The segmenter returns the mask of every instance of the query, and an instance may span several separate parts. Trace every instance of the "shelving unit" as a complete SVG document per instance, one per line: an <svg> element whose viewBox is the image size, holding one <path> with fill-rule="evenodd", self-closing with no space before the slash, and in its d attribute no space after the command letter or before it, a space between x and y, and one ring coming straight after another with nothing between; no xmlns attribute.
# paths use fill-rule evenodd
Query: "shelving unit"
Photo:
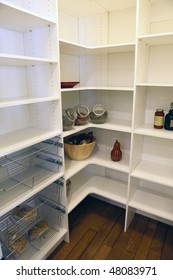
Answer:
<svg viewBox="0 0 173 280"><path fill-rule="evenodd" d="M162 108L167 114L172 98L173 82L172 78L173 64L172 58L173 46L173 2L169 0L106 1L102 0L94 1L85 1L83 8L80 1L75 1L71 6L68 0L59 0L60 63L61 81L80 81L79 85L71 89L61 89L62 103L62 110L82 104L86 105L91 110L94 105L98 103L104 104L108 111L108 119L104 124L98 125L90 123L84 126L74 126L71 130L63 132L64 138L76 133L92 130L96 134L97 144L91 157L84 161L73 161L67 158L65 164L65 178L72 180L71 195L68 199L68 213L88 194L94 194L120 204L126 207L126 214L124 230L127 229L136 212L167 222L172 223L172 162L172 142L173 136L171 131L153 129L154 112L158 108ZM121 162L115 163L110 160L111 147L117 138L122 146L123 156ZM121 187L124 192L122 200L119 195L119 191Z"/></svg>
<svg viewBox="0 0 173 280"><path fill-rule="evenodd" d="M68 213L83 199L90 194L94 194L105 199L111 200L122 205L125 207L127 203L128 179L129 171L132 124L135 62L135 37L136 5L135 1L116 3L109 1L103 4L97 1L85 2L85 8L79 8L81 4L80 1L75 1L74 5L67 5L67 1L59 1L60 55L61 81L78 81L81 83L72 89L61 89L63 111L69 107L74 107L80 104L84 104L91 110L94 105L98 103L104 104L108 111L108 120L103 124L94 124L90 122L86 125L82 126L74 126L71 130L63 132L64 138L76 133L83 131L87 132L92 130L96 138L97 143L93 153L87 160L79 161L73 161L66 157L65 164L65 178L71 180L72 184L68 200ZM110 158L110 153L116 138L119 139L122 147L123 157L120 162L112 162ZM128 27L122 26L121 32L117 27L126 19L129 23ZM80 9L79 15L75 12Z"/></svg>
<svg viewBox="0 0 173 280"><path fill-rule="evenodd" d="M158 130L153 128L153 118L156 108L164 108L165 114L169 111L169 106L172 101L172 78L170 74L173 65L172 56L173 39L172 18L173 5L172 1L167 0L163 1L146 1L140 0L138 3L139 14L138 12L138 27L136 63L136 87L134 99L135 100L134 113L134 134L131 155L131 176L129 182L128 210L126 214L126 223L125 227L127 228L136 211L139 211L148 216L152 216L157 219L172 224L172 216L171 212L172 198L172 174L171 149L173 136L171 132L164 129Z"/></svg>
<svg viewBox="0 0 173 280"><path fill-rule="evenodd" d="M94 195L126 208L124 227L126 231L136 212L173 224L172 208L173 202L172 149L173 133L164 129L158 130L153 128L154 111L158 108L163 108L166 114L173 99L172 95L173 85L173 0L123 0L119 1L105 0L80 1L58 0L0 0L0 37L1 41L0 50L0 116L1 120L0 127L0 186L0 218L10 214L15 207L31 199L36 195L44 195L51 200L55 197L54 191L58 181L62 184L61 199L54 202L63 205L64 211L61 222L57 227L56 219L47 218L53 223L44 245L37 250L29 242L29 248L18 258L25 259L35 259L46 258L57 245L63 240L68 240L68 214L88 195ZM50 152L46 154L47 160L42 158L44 163L37 164L38 157L34 157L35 161L34 170L31 176L35 183L36 170L41 169L45 176L34 185L23 184L22 177L29 181L26 175L31 168L22 165L18 172L18 154L25 151L31 155L33 147L52 141L56 136L60 140L57 155L58 160L49 166ZM95 124L91 122L83 126L75 126L69 131L62 131L62 114L65 109L85 105L91 110L97 103L104 104L108 112L108 118L104 124ZM87 160L79 161L74 161L67 158L62 149L63 139L77 133L93 131L96 138L96 145L92 154ZM111 161L110 153L116 138L121 144L122 160L118 162ZM60 89L60 82L76 81L80 83L75 88ZM13 174L13 165L9 162L4 164L4 159L11 157L15 158L14 166L17 170ZM72 182L70 193L66 196L66 182L69 178ZM7 192L4 187L4 182L8 182L10 186ZM14 184L17 175L18 184ZM7 164L10 168L7 173Z"/></svg>
<svg viewBox="0 0 173 280"><path fill-rule="evenodd" d="M58 9L56 0L31 1L10 0L6 1L2 0L0 3L0 38L1 42L0 49L0 119L1 117L0 131L0 220L9 215L14 208L21 204L26 203L36 195L44 190L51 191L53 183L59 180L63 182L64 167L64 157L62 147L62 135L61 102L59 70L60 65L59 60L58 39L57 25L58 19ZM41 259L46 258L57 245L63 240L68 238L68 225L66 211L65 211L58 229L56 229L56 218L52 225L51 235L47 237L39 250L30 245L26 251L17 257L11 252L9 258L30 259ZM3 226L0 226L1 243L3 249L4 257L8 259L5 242L2 236ZM65 191L65 187L62 187L61 203L66 207Z"/></svg>

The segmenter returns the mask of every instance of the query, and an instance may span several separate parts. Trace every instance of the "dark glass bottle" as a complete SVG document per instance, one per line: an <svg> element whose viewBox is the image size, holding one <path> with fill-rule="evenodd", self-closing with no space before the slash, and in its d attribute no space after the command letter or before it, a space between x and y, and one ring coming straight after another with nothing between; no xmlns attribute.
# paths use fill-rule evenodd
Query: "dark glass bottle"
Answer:
<svg viewBox="0 0 173 280"><path fill-rule="evenodd" d="M168 115L167 113L165 117L164 128L167 130L173 130L173 101L170 106L170 109Z"/></svg>

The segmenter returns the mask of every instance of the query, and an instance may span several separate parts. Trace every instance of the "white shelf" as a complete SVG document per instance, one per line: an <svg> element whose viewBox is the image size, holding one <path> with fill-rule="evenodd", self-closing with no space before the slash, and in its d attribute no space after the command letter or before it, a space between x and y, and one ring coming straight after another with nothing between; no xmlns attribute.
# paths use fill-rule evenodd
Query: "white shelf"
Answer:
<svg viewBox="0 0 173 280"><path fill-rule="evenodd" d="M21 105L36 103L44 102L53 101L59 100L59 97L55 96L45 97L33 97L25 96L27 97L11 98L6 98L0 99L0 108L12 106Z"/></svg>
<svg viewBox="0 0 173 280"><path fill-rule="evenodd" d="M93 47L91 46L85 46L80 44L76 44L72 42L63 40L64 39L60 39L60 50L62 54L75 55L83 55L96 54L113 53L130 52L134 52L135 50L135 42L124 43L122 44L109 45Z"/></svg>
<svg viewBox="0 0 173 280"><path fill-rule="evenodd" d="M4 135L1 135L0 154L2 156L15 152L18 150L25 148L34 144L58 135L60 135L61 131L52 130L40 129L32 127L28 127L28 128L21 129L13 132L8 133Z"/></svg>
<svg viewBox="0 0 173 280"><path fill-rule="evenodd" d="M63 132L63 137L66 137L75 133L77 133L88 128L98 128L102 129L111 130L120 131L130 133L132 130L131 122L126 120L112 119L110 119L108 118L105 123L101 124L87 123L89 124L78 126L72 126L74 127L70 130L66 131Z"/></svg>
<svg viewBox="0 0 173 280"><path fill-rule="evenodd" d="M164 185L169 187L173 187L173 178L172 165L164 164L161 162L152 162L144 160L140 162L133 171L131 175L132 176L137 178Z"/></svg>
<svg viewBox="0 0 173 280"><path fill-rule="evenodd" d="M170 131L163 129L157 129L153 128L153 124L144 124L134 130L134 133L137 134L149 136L162 138L169 139L173 139L173 135L172 131Z"/></svg>
<svg viewBox="0 0 173 280"><path fill-rule="evenodd" d="M70 193L68 199L68 213L72 211L87 195L94 194L98 195L117 202L122 204L126 204L127 196L127 183L122 181L113 179L106 177L97 176L93 176L89 173L83 172L79 172L77 175L72 178L72 183Z"/></svg>
<svg viewBox="0 0 173 280"><path fill-rule="evenodd" d="M37 65L41 65L53 63L57 63L58 61L42 58L33 57L27 56L18 56L18 55L2 54L1 52L0 57L0 64L6 66L26 66Z"/></svg>
<svg viewBox="0 0 173 280"><path fill-rule="evenodd" d="M66 179L68 179L76 174L81 170L88 166L89 165L95 165L100 166L111 169L124 172L127 173L129 172L129 157L127 154L123 154L121 161L117 162L113 162L110 157L110 152L108 151L104 151L98 150L100 151L93 151L93 153L88 159L80 161L71 160L67 157L66 156L65 165L65 175Z"/></svg>
<svg viewBox="0 0 173 280"><path fill-rule="evenodd" d="M25 184L21 184L17 186L9 191L4 195L1 196L1 192L0 195L0 216L2 216L6 213L11 210L15 207L22 203L48 186L63 176L63 174L64 173L60 172L56 174L50 172L49 177L43 181L42 181L36 185L32 188L30 188L26 185Z"/></svg>
<svg viewBox="0 0 173 280"><path fill-rule="evenodd" d="M38 28L51 24L56 23L56 21L45 17L40 16L40 14L31 12L25 9L17 7L16 6L11 4L7 1L1 1L0 6L0 26L3 28L21 32L24 32L29 30L33 28Z"/></svg>
<svg viewBox="0 0 173 280"><path fill-rule="evenodd" d="M108 87L110 86L106 87L81 87L77 86L73 88L65 88L61 89L61 92L65 92L78 91L93 90L97 90L110 91L134 91L134 87L123 87L125 86L119 87Z"/></svg>
<svg viewBox="0 0 173 280"><path fill-rule="evenodd" d="M132 198L129 203L129 206L135 208L136 210L140 210L145 212L170 221L173 221L173 203L171 198L166 198L166 197L155 194L149 193L145 191L139 190L137 190Z"/></svg>
<svg viewBox="0 0 173 280"><path fill-rule="evenodd" d="M137 83L136 87L137 86L142 87L173 87L173 84L159 83Z"/></svg>
<svg viewBox="0 0 173 280"><path fill-rule="evenodd" d="M142 36L138 37L139 41L150 46L159 45L164 45L173 44L173 32L168 32L168 33L152 34Z"/></svg>
<svg viewBox="0 0 173 280"><path fill-rule="evenodd" d="M136 1L135 0L121 1L105 1L101 0L93 1L87 1L86 0L85 5L79 0L74 1L73 5L69 5L69 4L68 0L62 0L64 1L60 1L59 6L60 10L61 10L68 13L73 15L76 17L81 17L81 16L85 17L93 15L97 15L104 12L112 11L117 10L126 9L130 8L135 7L136 3Z"/></svg>

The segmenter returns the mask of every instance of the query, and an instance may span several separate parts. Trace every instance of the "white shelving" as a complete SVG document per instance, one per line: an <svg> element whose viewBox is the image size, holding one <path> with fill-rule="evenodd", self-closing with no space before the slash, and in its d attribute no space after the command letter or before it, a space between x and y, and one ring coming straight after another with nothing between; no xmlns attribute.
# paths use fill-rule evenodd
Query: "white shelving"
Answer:
<svg viewBox="0 0 173 280"><path fill-rule="evenodd" d="M133 43L125 43L112 45L98 46L88 46L77 44L78 43L74 44L75 43L71 42L60 40L60 48L62 49L62 53L68 54L71 55L87 55L107 53L113 53L130 52L134 52L135 50L135 42Z"/></svg>
<svg viewBox="0 0 173 280"><path fill-rule="evenodd" d="M135 208L144 212L148 214L149 213L152 215L156 216L154 217L159 217L166 220L173 221L173 217L172 212L173 214L172 202L172 198L166 198L162 195L153 194L146 191L141 190L137 190L134 195L129 204L130 207ZM145 204L144 202L145 200Z"/></svg>
<svg viewBox="0 0 173 280"><path fill-rule="evenodd" d="M69 195L69 197L67 197L68 205L68 212L71 212L77 205L80 202L87 196L93 194L95 194L110 200L115 201L119 203L124 205L126 204L127 192L127 182L125 182L111 178L108 177L96 176L87 171L82 170L76 175L71 178L72 186Z"/></svg>
<svg viewBox="0 0 173 280"><path fill-rule="evenodd" d="M131 175L137 178L142 179L146 179L152 182L159 183L166 186L173 187L172 181L173 179L172 169L172 165L161 163L152 162L144 160L143 162L142 160L132 173Z"/></svg>
<svg viewBox="0 0 173 280"><path fill-rule="evenodd" d="M40 27L46 24L56 23L56 20L51 19L40 14L41 10L40 11L36 13L31 10L26 9L28 8L17 7L16 4L16 0L11 3L9 3L13 1L5 1L2 0L0 6L1 4L1 9L0 13L1 17L1 26L4 28L10 29L12 28L8 28L12 26L14 31L15 30L25 31L34 27L35 28L36 28ZM15 25L12 25L10 18L15 17ZM26 25L22 25L25 20Z"/></svg>
<svg viewBox="0 0 173 280"><path fill-rule="evenodd" d="M13 0L3 1L0 1L0 38L1 42L0 47L0 117L2 121L0 125L0 163L0 220L9 215L14 208L21 204L25 204L29 200L45 190L49 191L47 196L50 196L51 187L57 180L61 180L63 185L63 164L62 139L61 100L59 72L60 65L59 60L58 37L58 9L56 0L32 0L28 1L18 0ZM63 240L68 238L68 227L66 211L64 211L63 218L56 229L56 224L57 218L51 221L51 228L41 247L30 245L27 249L18 259L42 259L47 257ZM54 153L53 150L44 152L42 147L39 155L35 155L39 145L43 146L46 140L49 146L56 137L62 141L58 142L59 148ZM60 203L66 208L65 188L62 187L62 193ZM30 148L36 151L26 156L17 156L25 150L29 153ZM8 255L4 253L4 257L16 258L15 254L9 249ZM1 236L0 242L3 243L2 236L3 226L0 226ZM10 247L9 244L2 245L4 249L4 246ZM3 159L8 162L5 165ZM47 217L49 221L53 217ZM41 244L41 239L37 242Z"/></svg>
<svg viewBox="0 0 173 280"><path fill-rule="evenodd" d="M111 161L110 160L110 152L104 151L96 151L98 152L93 152L93 155L88 158L88 159L81 162L79 161L70 160L69 158L66 158L65 164L66 168L66 177L67 179L76 174L81 170L90 165L94 165L112 169L115 170L121 171L127 173L129 172L129 156L125 154L123 154L123 158L121 162L117 162L115 163Z"/></svg>
<svg viewBox="0 0 173 280"><path fill-rule="evenodd" d="M94 178L100 182L106 180L108 170L112 170L109 175L116 181L119 177L118 171L127 175L126 180L122 179L126 183L125 200L126 208L125 231L130 223L136 211L140 211L145 215L150 215L157 219L163 219L167 222L172 222L172 199L173 195L172 188L172 143L173 137L172 132L164 129L159 130L153 128L154 113L157 108L162 108L166 114L172 101L172 94L173 82L172 78L173 66L173 2L169 0L103 1L85 1L84 9L81 5L80 1L76 0L71 6L68 1L59 0L59 8L61 81L80 81L79 85L74 88L61 90L62 100L62 108L74 107L79 104L85 104L91 109L96 103L101 103L106 106L109 114L106 123L99 125L90 123L84 126L74 126L71 130L63 132L63 137L67 137L75 133L92 130L97 136L97 147L90 158L79 162L66 159L65 168L66 166L65 177L73 181L74 192L69 203L69 212L87 195L92 192ZM114 164L110 159L110 148L117 137L122 144L122 150L125 146L125 157L118 163ZM102 183L94 192L101 196L109 197L109 195L102 192ZM115 197L118 190L110 188L109 192L115 201L120 201ZM93 177L88 180L87 170L92 167ZM143 180L148 187L143 187ZM108 181L107 185L112 183Z"/></svg>

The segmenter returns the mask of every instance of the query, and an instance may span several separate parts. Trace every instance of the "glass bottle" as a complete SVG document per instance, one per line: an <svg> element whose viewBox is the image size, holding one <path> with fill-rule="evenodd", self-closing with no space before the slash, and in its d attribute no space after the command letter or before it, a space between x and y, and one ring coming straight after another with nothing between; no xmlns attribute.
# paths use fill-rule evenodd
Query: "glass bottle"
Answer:
<svg viewBox="0 0 173 280"><path fill-rule="evenodd" d="M164 127L166 130L173 130L173 102L171 102L170 107L169 113L167 113L165 118Z"/></svg>
<svg viewBox="0 0 173 280"><path fill-rule="evenodd" d="M162 129L164 125L164 110L162 109L156 109L156 111L154 115L154 128L158 129Z"/></svg>

